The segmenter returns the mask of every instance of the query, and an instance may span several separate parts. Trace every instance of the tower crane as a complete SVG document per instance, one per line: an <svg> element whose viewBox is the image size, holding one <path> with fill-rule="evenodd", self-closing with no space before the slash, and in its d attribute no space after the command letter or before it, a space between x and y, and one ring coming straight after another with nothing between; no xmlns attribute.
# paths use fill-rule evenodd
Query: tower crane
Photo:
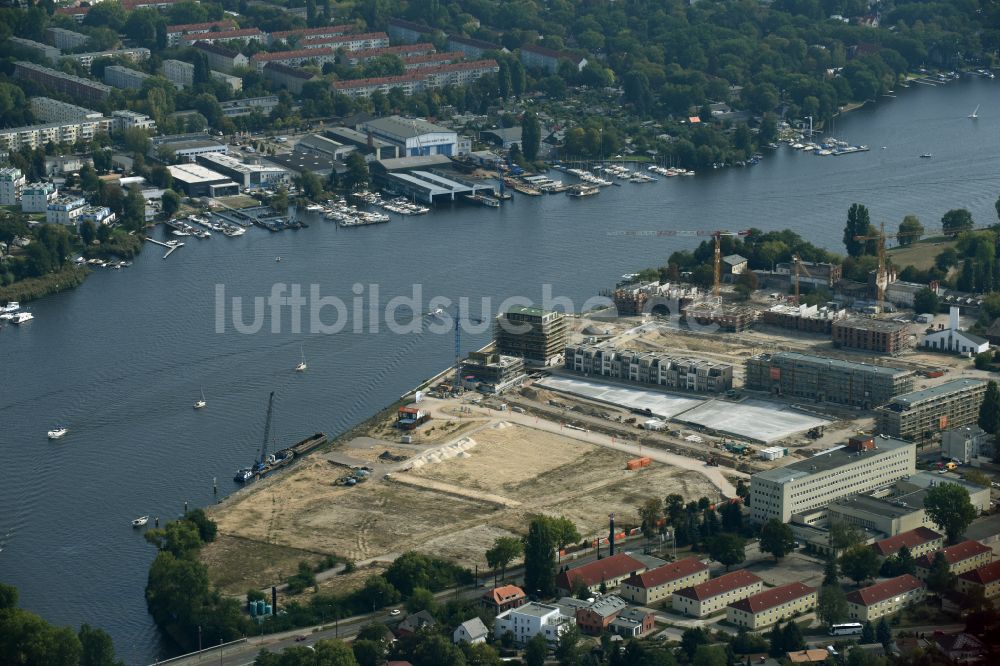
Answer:
<svg viewBox="0 0 1000 666"><path fill-rule="evenodd" d="M807 277L812 278L812 276L802 263L801 257L797 254L792 256L795 268L795 302L797 306L800 304L800 274L804 272Z"/></svg>
<svg viewBox="0 0 1000 666"><path fill-rule="evenodd" d="M271 434L273 407L274 391L270 391L264 431L264 435L259 458L254 465L254 472L258 472L264 468L267 463L267 448L268 440Z"/></svg>
<svg viewBox="0 0 1000 666"><path fill-rule="evenodd" d="M746 237L752 235L750 230L735 231L721 230L712 231L706 230L661 230L631 231L626 230L609 232L608 236L658 237L714 237L714 268L713 293L715 297L719 298L721 278L721 237Z"/></svg>
<svg viewBox="0 0 1000 666"><path fill-rule="evenodd" d="M453 384L453 390L457 392L461 386L461 362L462 358L461 343L461 322L462 320L460 307L456 305L455 310L454 333L454 343L455 365ZM437 316L443 314L446 309L438 308L429 314L431 316ZM483 323L481 319L469 317L468 320L474 323L479 324Z"/></svg>

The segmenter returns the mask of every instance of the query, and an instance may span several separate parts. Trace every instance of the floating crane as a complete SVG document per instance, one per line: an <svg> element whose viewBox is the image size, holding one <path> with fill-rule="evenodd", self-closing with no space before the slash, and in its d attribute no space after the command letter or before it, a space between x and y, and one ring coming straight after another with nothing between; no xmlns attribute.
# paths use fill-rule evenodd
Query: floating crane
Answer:
<svg viewBox="0 0 1000 666"><path fill-rule="evenodd" d="M609 232L609 236L659 237L714 237L714 268L713 293L715 297L719 298L721 278L721 237L744 237L752 235L750 230L736 231L718 230L714 231L702 230L661 230L631 231L626 230Z"/></svg>

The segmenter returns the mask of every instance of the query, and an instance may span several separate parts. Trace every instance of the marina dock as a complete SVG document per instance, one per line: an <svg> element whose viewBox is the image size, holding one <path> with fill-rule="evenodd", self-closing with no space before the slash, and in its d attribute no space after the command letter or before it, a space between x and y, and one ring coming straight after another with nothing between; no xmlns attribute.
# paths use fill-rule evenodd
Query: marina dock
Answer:
<svg viewBox="0 0 1000 666"><path fill-rule="evenodd" d="M177 249L184 246L184 242L175 241L163 242L146 236L146 240L152 243L168 248L162 259L166 259Z"/></svg>

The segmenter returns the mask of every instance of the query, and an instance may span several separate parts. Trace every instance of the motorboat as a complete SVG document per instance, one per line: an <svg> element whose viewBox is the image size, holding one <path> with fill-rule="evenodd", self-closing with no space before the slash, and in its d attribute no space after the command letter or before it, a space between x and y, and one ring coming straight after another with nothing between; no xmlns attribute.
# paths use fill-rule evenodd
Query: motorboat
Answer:
<svg viewBox="0 0 1000 666"><path fill-rule="evenodd" d="M13 317L10 321L14 324L18 325L23 324L29 322L34 319L33 315L29 312L16 312Z"/></svg>
<svg viewBox="0 0 1000 666"><path fill-rule="evenodd" d="M0 308L0 313L13 313L19 310L20 306L19 302L15 301L10 301L4 306Z"/></svg>
<svg viewBox="0 0 1000 666"><path fill-rule="evenodd" d="M204 392L202 389L201 394L201 398L194 403L193 408L196 409L200 409L204 408L207 404L205 399Z"/></svg>
<svg viewBox="0 0 1000 666"><path fill-rule="evenodd" d="M249 481L253 478L253 471L249 468L240 468L236 473L234 477L234 481L238 483L245 483Z"/></svg>
<svg viewBox="0 0 1000 666"><path fill-rule="evenodd" d="M437 317L441 316L444 312L444 310L443 309L439 307L432 310L427 313L427 315L433 317Z"/></svg>
<svg viewBox="0 0 1000 666"><path fill-rule="evenodd" d="M924 153L920 155L920 158L931 158L933 154L929 153Z"/></svg>
<svg viewBox="0 0 1000 666"><path fill-rule="evenodd" d="M132 520L131 523L133 528L139 528L145 526L148 522L150 516L142 516Z"/></svg>
<svg viewBox="0 0 1000 666"><path fill-rule="evenodd" d="M68 431L68 428L61 426L47 432L48 439L53 440L60 439L66 435Z"/></svg>

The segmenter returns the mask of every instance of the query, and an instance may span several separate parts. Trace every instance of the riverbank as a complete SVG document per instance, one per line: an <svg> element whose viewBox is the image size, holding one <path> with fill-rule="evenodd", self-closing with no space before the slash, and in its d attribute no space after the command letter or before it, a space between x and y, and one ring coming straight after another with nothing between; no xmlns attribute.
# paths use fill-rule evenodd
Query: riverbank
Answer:
<svg viewBox="0 0 1000 666"><path fill-rule="evenodd" d="M17 301L23 303L77 287L84 282L90 271L86 266L69 265L57 272L34 278L29 278L4 287L0 287L0 302Z"/></svg>

